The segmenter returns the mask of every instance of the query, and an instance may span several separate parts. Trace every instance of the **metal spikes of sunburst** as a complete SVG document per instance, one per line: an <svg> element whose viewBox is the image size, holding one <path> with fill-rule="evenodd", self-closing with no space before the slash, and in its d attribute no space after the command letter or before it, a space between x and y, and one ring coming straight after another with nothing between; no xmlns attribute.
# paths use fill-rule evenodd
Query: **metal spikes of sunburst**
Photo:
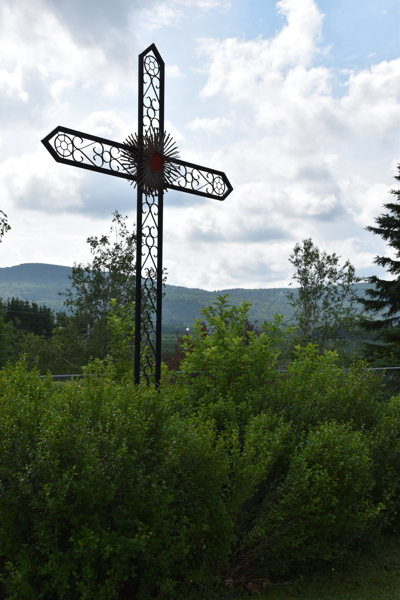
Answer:
<svg viewBox="0 0 400 600"><path fill-rule="evenodd" d="M163 190L167 190L168 185L172 185L179 175L179 171L172 161L179 158L179 153L175 142L170 134L164 133L160 135L159 131L150 130L146 134L141 142L137 134L130 134L124 143L131 148L122 152L122 162L124 166L136 179L131 181L134 186L138 185L146 195L153 195Z"/></svg>

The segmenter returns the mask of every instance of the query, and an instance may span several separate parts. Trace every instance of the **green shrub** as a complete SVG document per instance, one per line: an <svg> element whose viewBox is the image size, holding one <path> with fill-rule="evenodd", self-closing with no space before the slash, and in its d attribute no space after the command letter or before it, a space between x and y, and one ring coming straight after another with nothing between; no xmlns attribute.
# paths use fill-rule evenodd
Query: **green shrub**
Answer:
<svg viewBox="0 0 400 600"><path fill-rule="evenodd" d="M180 366L182 373L180 380L189 387L187 402L192 411L198 409L204 418L215 419L218 430L224 430L227 426L239 427L242 433L249 419L263 410L265 406L265 390L271 390L279 375L276 369L282 343L285 335L292 329L281 330L282 316L276 315L274 323L265 322L260 327L260 331L248 330L248 315L250 304L245 302L239 307L228 307L227 296L219 296L213 306L201 310L206 322L206 327L201 320L196 321L194 334L185 336L183 345L185 357Z"/></svg>
<svg viewBox="0 0 400 600"><path fill-rule="evenodd" d="M370 491L374 488L373 467L367 443L361 434L342 424L331 422L320 425L312 430L291 456L289 467L283 470L284 475L272 483L267 476L262 484L262 493L252 499L247 508L244 522L239 529L236 551L230 563L232 579L242 581L265 579L277 573L283 573L295 565L297 569L304 563L309 563L316 559L326 559L343 554L355 540L366 532L372 530L382 507L373 504Z"/></svg>
<svg viewBox="0 0 400 600"><path fill-rule="evenodd" d="M231 522L222 497L229 484L229 458L222 442L217 441L214 426L195 417L183 420L171 413L157 391L126 384L118 386L104 369L100 378L100 366L96 365L97 377L88 378L85 385L70 383L54 393L51 381L40 379L37 372L29 372L20 364L0 372L0 531L3 586L8 599L54 598L66 600L119 598L125 586L133 586L142 598L150 598L154 590L162 590L171 598L175 584L194 575L201 577L209 563L217 565L226 560L230 547Z"/></svg>
<svg viewBox="0 0 400 600"><path fill-rule="evenodd" d="M382 501L386 507L386 526L390 526L395 518L400 514L400 396L392 398L382 405L381 413L379 421L375 429L370 433L369 438L374 465L375 477L377 483L374 495L377 501Z"/></svg>
<svg viewBox="0 0 400 600"><path fill-rule="evenodd" d="M347 370L338 366L338 357L337 352L326 351L323 355L319 355L316 346L308 343L307 347L297 347L296 357L268 397L266 404L269 408L283 415L285 419L293 422L298 430L307 430L326 420L334 420L344 423L350 423L355 430L371 429L378 423L381 405L375 396L379 388L381 376L365 369L366 364L362 362L354 364Z"/></svg>
<svg viewBox="0 0 400 600"><path fill-rule="evenodd" d="M264 324L259 335L246 328L248 305L228 309L222 296L214 308L204 309L208 331L198 322L195 334L186 338L186 358L176 384L164 368L160 390L131 384L129 369L118 354L105 361L94 361L85 368L86 380L56 385L49 377L41 379L37 370L29 371L24 361L0 370L0 596L12 600L66 600L187 597L191 581L209 587L221 579L245 582L274 577L319 561L343 555L352 544L374 538L384 526L391 526L399 508L400 476L400 400L377 401L379 378L360 363L347 372L338 365L336 352L318 355L313 344L297 350L296 358L283 376L275 370L283 333L278 316L274 324ZM121 322L116 315L116 333Z"/></svg>

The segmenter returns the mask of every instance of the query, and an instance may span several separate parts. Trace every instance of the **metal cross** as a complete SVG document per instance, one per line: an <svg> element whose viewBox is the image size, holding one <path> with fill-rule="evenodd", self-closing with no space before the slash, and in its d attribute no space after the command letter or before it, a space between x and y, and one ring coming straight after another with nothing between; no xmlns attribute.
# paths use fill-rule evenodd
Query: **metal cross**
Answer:
<svg viewBox="0 0 400 600"><path fill-rule="evenodd" d="M171 137L164 130L164 63L154 43L139 55L138 90L138 133L127 138L123 144L60 126L58 126L41 141L57 162L126 179L137 187L137 238L136 273L135 383L139 384L142 373L148 383L154 382L158 386L160 381L161 371L162 274L163 210L163 194L169 189L193 194L222 201L230 194L233 188L223 172L180 160L177 148ZM147 352L141 354L141 341L147 348Z"/></svg>

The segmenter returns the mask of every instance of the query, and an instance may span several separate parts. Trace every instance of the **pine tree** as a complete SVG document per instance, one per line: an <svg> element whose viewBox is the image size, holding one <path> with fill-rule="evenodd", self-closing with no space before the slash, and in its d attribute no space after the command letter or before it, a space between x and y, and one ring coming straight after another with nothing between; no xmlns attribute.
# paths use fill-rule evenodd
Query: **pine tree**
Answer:
<svg viewBox="0 0 400 600"><path fill-rule="evenodd" d="M12 324L5 321L5 314L3 301L4 300L0 299L0 369L8 362L6 361L10 358L11 352L12 326Z"/></svg>
<svg viewBox="0 0 400 600"><path fill-rule="evenodd" d="M54 325L54 316L52 310L48 307L44 305L38 306L37 303L13 297L8 299L4 304L5 318L6 323L12 322L15 329L47 337L51 337Z"/></svg>
<svg viewBox="0 0 400 600"><path fill-rule="evenodd" d="M375 219L377 227L367 226L365 230L381 236L396 253L397 261L387 257L376 256L373 262L378 265L386 268L396 278L391 280L383 280L374 275L365 279L375 287L366 290L366 295L370 297L358 299L365 311L371 313L376 318L370 319L364 319L361 324L365 331L374 334L376 342L367 342L365 346L368 359L376 361L380 359L385 362L385 366L389 366L393 362L398 363L400 359L400 190L393 190L389 191L396 198L396 202L391 202L383 205L389 212L382 215ZM394 177L400 182L400 164L398 164L398 174Z"/></svg>

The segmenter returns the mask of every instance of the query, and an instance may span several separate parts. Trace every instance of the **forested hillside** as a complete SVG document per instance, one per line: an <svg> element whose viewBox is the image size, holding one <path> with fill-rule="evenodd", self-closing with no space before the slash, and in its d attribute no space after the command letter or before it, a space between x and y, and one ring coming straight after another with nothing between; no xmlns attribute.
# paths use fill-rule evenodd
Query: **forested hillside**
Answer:
<svg viewBox="0 0 400 600"><path fill-rule="evenodd" d="M293 311L286 298L289 288L249 289L239 289L220 290L212 292L198 289L166 285L166 295L163 302L163 324L168 325L183 324L189 327L196 319L201 317L200 309L213 303L218 295L229 294L229 304L238 305L245 300L253 305L250 310L250 319L260 321L271 320L276 313L284 314L285 321L290 321ZM65 310L63 303L63 297L58 294L71 286L68 277L71 273L71 267L39 263L28 263L12 267L0 268L0 298L5 299L15 297L45 305L56 311ZM355 286L362 297L368 284L362 283Z"/></svg>
<svg viewBox="0 0 400 600"><path fill-rule="evenodd" d="M68 278L72 271L71 267L39 263L27 263L11 267L0 268L0 298L5 299L15 297L45 305L56 311L64 310L62 297L58 293L63 291L70 286L70 282Z"/></svg>

